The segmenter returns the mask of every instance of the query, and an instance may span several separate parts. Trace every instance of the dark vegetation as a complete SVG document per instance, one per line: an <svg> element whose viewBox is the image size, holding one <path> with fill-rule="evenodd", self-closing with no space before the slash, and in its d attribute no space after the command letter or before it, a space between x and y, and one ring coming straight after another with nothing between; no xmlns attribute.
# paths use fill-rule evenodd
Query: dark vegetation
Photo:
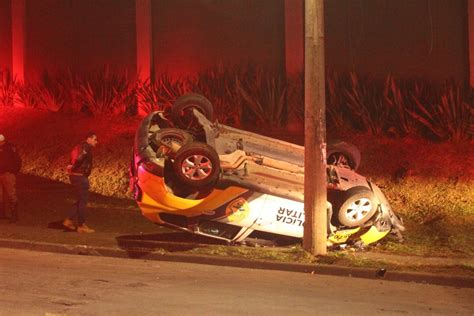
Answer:
<svg viewBox="0 0 474 316"><path fill-rule="evenodd" d="M191 78L172 79L166 74L154 80L142 82L125 70L115 70L108 67L81 75L66 71L54 73L44 72L39 81L34 83L18 84L8 71L0 71L0 106L11 106L16 103L29 107L53 112L74 113L82 112L95 116L115 114L136 114L137 110L147 112L166 109L179 96L187 92L201 93L210 99L215 106L217 119L221 122L238 127L251 128L258 125L261 130L272 131L285 130L289 125L302 126L304 115L303 80L301 75L286 79L260 67L249 65L243 67L217 67L203 71ZM471 139L474 132L474 90L452 81L436 84L418 79L398 79L390 75L382 80L352 73L329 73L327 80L327 128L341 131L352 129L372 134L402 137L408 135L418 135L434 141L462 141Z"/></svg>

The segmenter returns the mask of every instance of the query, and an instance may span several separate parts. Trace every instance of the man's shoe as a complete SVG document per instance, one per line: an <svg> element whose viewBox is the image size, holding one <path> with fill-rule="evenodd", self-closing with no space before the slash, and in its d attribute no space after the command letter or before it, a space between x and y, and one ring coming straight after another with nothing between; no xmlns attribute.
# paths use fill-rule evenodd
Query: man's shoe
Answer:
<svg viewBox="0 0 474 316"><path fill-rule="evenodd" d="M84 224L81 225L77 227L77 232L80 233L94 233L95 231L95 230L90 228Z"/></svg>
<svg viewBox="0 0 474 316"><path fill-rule="evenodd" d="M62 223L63 226L70 230L76 230L76 226L74 222L70 219L65 219Z"/></svg>

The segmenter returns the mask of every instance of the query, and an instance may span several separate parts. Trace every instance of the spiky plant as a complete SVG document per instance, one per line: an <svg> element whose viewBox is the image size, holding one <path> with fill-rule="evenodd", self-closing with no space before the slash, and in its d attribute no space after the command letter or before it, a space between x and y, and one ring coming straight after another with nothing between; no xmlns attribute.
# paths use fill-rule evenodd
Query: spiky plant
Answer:
<svg viewBox="0 0 474 316"><path fill-rule="evenodd" d="M91 72L79 79L79 84L75 92L76 99L87 108L92 115L109 114L121 114L125 113L128 107L134 103L136 83L136 79L125 70L112 69L111 67L106 66L101 69Z"/></svg>
<svg viewBox="0 0 474 316"><path fill-rule="evenodd" d="M280 76L276 75L271 72L257 66L255 70L244 79L237 79L237 89L243 100L243 104L249 111L254 118L255 125L267 130L278 129L282 127L286 122L287 116L286 102L287 90L286 81Z"/></svg>
<svg viewBox="0 0 474 316"><path fill-rule="evenodd" d="M347 104L346 95L342 92L345 86L347 87L348 82L347 80L347 76L342 76L335 72L328 76L327 75L326 84L326 107L327 119L328 125L338 130L342 130L346 129L348 125L347 118Z"/></svg>
<svg viewBox="0 0 474 316"><path fill-rule="evenodd" d="M419 124L425 128L438 140L462 141L468 139L472 136L469 131L472 127L472 104L468 104L469 95L462 91L460 84L455 84L451 82L444 85L438 95L432 95L422 94L421 90L417 90L417 94L412 95L413 100L416 107L414 110L406 110Z"/></svg>
<svg viewBox="0 0 474 316"><path fill-rule="evenodd" d="M351 119L354 123L356 127L370 132L373 134L380 134L385 130L389 116L389 110L385 103L384 96L383 97L384 86L382 82L366 77L365 78L359 77L356 73L352 72L349 75L349 84L343 91L347 100L347 106L350 111Z"/></svg>
<svg viewBox="0 0 474 316"><path fill-rule="evenodd" d="M18 90L19 86L16 81L11 74L9 70L5 69L6 70L0 70L0 106L13 106L16 94Z"/></svg>
<svg viewBox="0 0 474 316"><path fill-rule="evenodd" d="M81 111L82 107L81 101L77 99L77 95L76 92L80 84L80 79L78 74L74 73L69 69L65 69L67 70L62 70L56 73L56 80L58 81L58 85L63 89L65 96L66 101L64 105L64 109L71 112L77 112Z"/></svg>
<svg viewBox="0 0 474 316"><path fill-rule="evenodd" d="M152 82L148 79L144 81L138 81L136 90L138 106L139 110L144 113L148 113L159 110L163 110L163 105L159 96L159 87L156 82Z"/></svg>
<svg viewBox="0 0 474 316"><path fill-rule="evenodd" d="M175 100L180 96L184 94L192 91L192 79L186 78L178 78L174 79L168 74L163 74L157 78L157 84L160 88L159 97L165 108L170 107Z"/></svg>
<svg viewBox="0 0 474 316"><path fill-rule="evenodd" d="M35 108L38 107L37 89L36 85L30 83L27 83L20 85L18 89L18 95L17 95L19 103L27 107Z"/></svg>
<svg viewBox="0 0 474 316"><path fill-rule="evenodd" d="M305 104L304 97L304 78L303 73L299 73L288 77L287 82L288 83L287 88L287 101L289 116L293 116L295 118L303 124L304 120L304 108Z"/></svg>
<svg viewBox="0 0 474 316"><path fill-rule="evenodd" d="M136 93L137 93L138 105L139 109L145 113L158 110L163 110L170 107L175 100L181 95L191 91L190 84L191 80L182 78L176 79L171 78L169 74L165 73L154 80L147 80L138 82Z"/></svg>
<svg viewBox="0 0 474 316"><path fill-rule="evenodd" d="M413 132L414 124L412 117L407 113L414 108L413 107L410 97L410 92L414 89L416 81L412 80L406 80L404 81L395 79L390 73L386 78L383 95L385 103L390 111L388 128L402 136Z"/></svg>
<svg viewBox="0 0 474 316"><path fill-rule="evenodd" d="M36 100L35 106L53 112L57 112L63 109L63 108L66 103L70 103L71 99L71 87L66 84L65 74L60 74L58 73L54 75L46 71L42 75L39 83L35 85L30 85L29 91Z"/></svg>
<svg viewBox="0 0 474 316"><path fill-rule="evenodd" d="M241 80L245 75L245 67L239 67L223 64L199 72L193 84L193 90L209 98L214 107L215 115L219 122L237 127L241 127L242 109L243 107L242 103L243 101L240 95L237 91L237 80Z"/></svg>

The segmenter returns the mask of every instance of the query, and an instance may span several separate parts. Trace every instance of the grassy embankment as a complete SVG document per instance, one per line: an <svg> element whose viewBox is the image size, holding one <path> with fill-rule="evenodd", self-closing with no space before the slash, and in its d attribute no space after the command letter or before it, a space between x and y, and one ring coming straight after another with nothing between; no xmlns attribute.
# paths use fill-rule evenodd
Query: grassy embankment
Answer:
<svg viewBox="0 0 474 316"><path fill-rule="evenodd" d="M395 211L404 218L407 229L404 235L406 240L402 245L387 238L381 245L372 248L372 251L423 256L458 257L474 257L474 234L472 230L474 219L474 151L473 141L460 143L436 143L417 138L398 138L376 137L365 134L347 134L344 139L355 144L360 148L363 157L360 173L373 179L379 184L391 203ZM22 172L62 182L68 182L64 171L71 147L82 139L85 131L94 130L99 136L99 143L95 155L95 168L91 177L91 190L102 195L121 198L129 198L128 185L128 168L135 129L139 121L137 117L114 116L110 118L104 117L90 117L79 114L70 115L53 113L26 108L4 108L0 112L0 121L1 131L18 146L24 161ZM290 251L292 260L309 261L299 248ZM212 252L228 254L237 250L216 250ZM337 258L345 255L335 254Z"/></svg>

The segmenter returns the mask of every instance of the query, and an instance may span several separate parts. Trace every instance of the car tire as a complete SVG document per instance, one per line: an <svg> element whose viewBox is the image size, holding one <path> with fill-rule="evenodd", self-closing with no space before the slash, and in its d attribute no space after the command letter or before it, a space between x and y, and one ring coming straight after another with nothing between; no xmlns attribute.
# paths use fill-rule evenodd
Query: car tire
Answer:
<svg viewBox="0 0 474 316"><path fill-rule="evenodd" d="M217 180L220 174L220 162L218 154L212 147L207 144L199 142L194 142L183 146L182 146L176 154L173 164L173 169L177 179L181 183L195 188L202 187L214 184Z"/></svg>
<svg viewBox="0 0 474 316"><path fill-rule="evenodd" d="M213 114L213 107L211 103L208 99L201 95L194 93L189 93L179 97L173 104L171 108L171 116L173 121L177 127L188 130L192 130L196 123L195 121L196 119L192 111L195 109L202 113L208 120L212 120Z"/></svg>
<svg viewBox="0 0 474 316"><path fill-rule="evenodd" d="M190 134L183 130L175 128L164 128L155 132L151 137L151 141L159 151L163 144L171 148L175 154L182 146L193 142L193 138Z"/></svg>
<svg viewBox="0 0 474 316"><path fill-rule="evenodd" d="M181 146L187 144L192 143L193 139L191 135L185 131L177 128L164 128L157 131L151 136L151 140L154 144L159 146L164 143L165 144L170 144L171 142L175 142L181 145Z"/></svg>
<svg viewBox="0 0 474 316"><path fill-rule="evenodd" d="M347 167L353 170L357 170L359 168L361 160L361 155L359 149L355 146L351 144L344 142L337 142L333 143L329 143L327 151L327 165L333 165L343 167Z"/></svg>
<svg viewBox="0 0 474 316"><path fill-rule="evenodd" d="M378 204L374 194L369 188L363 187L354 187L342 193L341 202L338 208L338 221L343 225L349 227L355 227L362 226L366 223L373 217L377 210Z"/></svg>

